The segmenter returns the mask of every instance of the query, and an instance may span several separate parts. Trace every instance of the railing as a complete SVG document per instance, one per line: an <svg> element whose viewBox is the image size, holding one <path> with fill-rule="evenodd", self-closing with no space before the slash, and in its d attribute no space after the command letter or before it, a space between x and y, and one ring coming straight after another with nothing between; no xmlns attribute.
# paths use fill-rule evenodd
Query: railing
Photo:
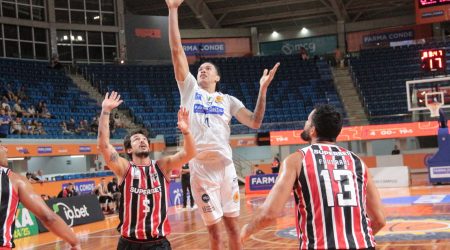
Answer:
<svg viewBox="0 0 450 250"><path fill-rule="evenodd" d="M236 152L234 152L233 155L233 160L238 178L241 182L245 183L245 177L252 174L252 168L253 164L247 159L243 156Z"/></svg>

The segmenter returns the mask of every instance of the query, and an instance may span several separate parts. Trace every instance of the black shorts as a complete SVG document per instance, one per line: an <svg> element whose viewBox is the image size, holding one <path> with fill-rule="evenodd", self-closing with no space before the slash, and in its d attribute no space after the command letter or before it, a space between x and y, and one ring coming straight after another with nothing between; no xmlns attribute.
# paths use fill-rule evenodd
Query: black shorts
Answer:
<svg viewBox="0 0 450 250"><path fill-rule="evenodd" d="M99 202L102 203L110 202L113 201L113 198L109 196L100 196L99 198Z"/></svg>
<svg viewBox="0 0 450 250"><path fill-rule="evenodd" d="M125 239L124 237L120 237L119 242L117 248L117 250L171 250L170 242L165 237L157 240L147 241L141 241L137 240Z"/></svg>

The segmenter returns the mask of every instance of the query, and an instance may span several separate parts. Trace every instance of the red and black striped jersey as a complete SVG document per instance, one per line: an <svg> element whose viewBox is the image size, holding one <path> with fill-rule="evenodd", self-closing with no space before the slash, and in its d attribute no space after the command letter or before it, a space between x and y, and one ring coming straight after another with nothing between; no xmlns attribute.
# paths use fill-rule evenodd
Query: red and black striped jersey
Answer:
<svg viewBox="0 0 450 250"><path fill-rule="evenodd" d="M18 193L15 191L9 178L11 171L8 169L0 166L0 236L1 234L0 243L0 247L4 247L13 248L14 246L13 240L13 236L15 225L15 217L19 201Z"/></svg>
<svg viewBox="0 0 450 250"><path fill-rule="evenodd" d="M303 157L300 174L294 187L294 194L297 207L297 231L300 241L300 249L360 249L376 246L370 220L366 212L366 197L367 175L365 165L354 153L336 145L324 144L314 144L299 150Z"/></svg>
<svg viewBox="0 0 450 250"><path fill-rule="evenodd" d="M120 186L121 198L119 216L120 222L118 229L122 236L133 239L144 240L148 240L166 236L170 233L170 226L167 213L169 197L169 182L164 176L156 161L151 161L151 165L141 166L136 165L130 161L128 169Z"/></svg>

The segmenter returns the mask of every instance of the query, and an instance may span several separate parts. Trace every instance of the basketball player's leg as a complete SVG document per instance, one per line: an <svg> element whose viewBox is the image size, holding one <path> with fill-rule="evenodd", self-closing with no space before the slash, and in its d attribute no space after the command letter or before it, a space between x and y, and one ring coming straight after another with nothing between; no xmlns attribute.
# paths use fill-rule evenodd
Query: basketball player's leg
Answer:
<svg viewBox="0 0 450 250"><path fill-rule="evenodd" d="M207 227L210 245L210 249L223 249L222 239L222 235L220 232L220 223L223 213L221 205L220 184L220 178L217 178L222 175L218 172L217 175L212 171L198 162L191 161L191 188L193 197L198 207L204 223Z"/></svg>
<svg viewBox="0 0 450 250"><path fill-rule="evenodd" d="M223 207L223 219L226 230L228 234L229 248L233 250L242 249L242 246L240 240L240 230L238 222L238 218L240 213L240 201L239 188L236 171L233 163L231 163L225 167L224 172L223 179L221 187L221 203Z"/></svg>

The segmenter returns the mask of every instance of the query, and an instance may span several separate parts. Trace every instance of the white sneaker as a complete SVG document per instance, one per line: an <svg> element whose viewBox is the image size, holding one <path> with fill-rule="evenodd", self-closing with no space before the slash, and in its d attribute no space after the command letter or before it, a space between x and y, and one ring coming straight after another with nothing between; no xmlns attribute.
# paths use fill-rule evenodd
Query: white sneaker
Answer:
<svg viewBox="0 0 450 250"><path fill-rule="evenodd" d="M192 209L190 210L196 210L198 207L196 204L190 208Z"/></svg>

